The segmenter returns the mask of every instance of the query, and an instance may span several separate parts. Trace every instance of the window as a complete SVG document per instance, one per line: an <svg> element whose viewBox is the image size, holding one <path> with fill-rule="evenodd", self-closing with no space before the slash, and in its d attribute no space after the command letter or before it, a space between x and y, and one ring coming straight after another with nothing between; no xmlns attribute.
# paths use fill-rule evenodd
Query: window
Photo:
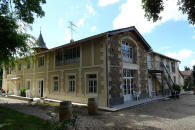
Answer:
<svg viewBox="0 0 195 130"><path fill-rule="evenodd" d="M64 49L64 64L69 64L78 63L80 59L80 46L75 47L66 49Z"/></svg>
<svg viewBox="0 0 195 130"><path fill-rule="evenodd" d="M55 77L53 77L53 87L54 91L58 91L59 83L59 81L57 80L59 80L57 76Z"/></svg>
<svg viewBox="0 0 195 130"><path fill-rule="evenodd" d="M88 92L91 93L97 93L97 75L95 74L90 74L87 76L88 80Z"/></svg>
<svg viewBox="0 0 195 130"><path fill-rule="evenodd" d="M163 70L164 66L163 60L164 59L160 58L160 69Z"/></svg>
<svg viewBox="0 0 195 130"><path fill-rule="evenodd" d="M29 60L27 65L27 69L33 68L32 67L32 60Z"/></svg>
<svg viewBox="0 0 195 130"><path fill-rule="evenodd" d="M39 58L39 67L44 66L44 56L40 57Z"/></svg>
<svg viewBox="0 0 195 130"><path fill-rule="evenodd" d="M175 64L176 63L172 62L171 63L172 72L175 73Z"/></svg>
<svg viewBox="0 0 195 130"><path fill-rule="evenodd" d="M168 59L166 62L166 67L169 72L170 72L170 69Z"/></svg>
<svg viewBox="0 0 195 130"><path fill-rule="evenodd" d="M27 81L26 88L29 89L30 89L30 81Z"/></svg>
<svg viewBox="0 0 195 130"><path fill-rule="evenodd" d="M62 65L63 63L63 54L62 50L60 50L56 52L55 57L55 62L56 66Z"/></svg>
<svg viewBox="0 0 195 130"><path fill-rule="evenodd" d="M174 83L176 83L176 77L174 75Z"/></svg>
<svg viewBox="0 0 195 130"><path fill-rule="evenodd" d="M69 76L69 92L74 92L75 90L75 76Z"/></svg>
<svg viewBox="0 0 195 130"><path fill-rule="evenodd" d="M133 70L127 69L123 69L123 87L124 95L127 95L132 94L132 90L134 90L134 79L133 75L134 77Z"/></svg>
<svg viewBox="0 0 195 130"><path fill-rule="evenodd" d="M123 41L122 42L122 52L123 60L129 62L131 62L133 58L133 49L132 48L127 42Z"/></svg>

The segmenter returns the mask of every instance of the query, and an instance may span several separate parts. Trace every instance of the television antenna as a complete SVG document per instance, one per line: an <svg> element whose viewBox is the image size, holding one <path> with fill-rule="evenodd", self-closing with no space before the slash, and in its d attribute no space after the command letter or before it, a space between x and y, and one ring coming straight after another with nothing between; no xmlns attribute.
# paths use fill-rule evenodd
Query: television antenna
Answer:
<svg viewBox="0 0 195 130"><path fill-rule="evenodd" d="M68 28L69 28L71 33L71 37L70 42L71 42L75 41L73 39L73 32L77 32L74 30L74 27L78 27L71 21L69 21L69 25Z"/></svg>

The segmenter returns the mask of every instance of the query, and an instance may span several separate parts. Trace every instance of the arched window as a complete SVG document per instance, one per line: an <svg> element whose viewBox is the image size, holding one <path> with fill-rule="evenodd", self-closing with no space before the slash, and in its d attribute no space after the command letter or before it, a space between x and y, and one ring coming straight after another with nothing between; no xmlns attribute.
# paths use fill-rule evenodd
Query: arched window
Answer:
<svg viewBox="0 0 195 130"><path fill-rule="evenodd" d="M123 41L122 42L122 53L123 61L128 62L132 62L133 58L133 48L127 43L129 42Z"/></svg>

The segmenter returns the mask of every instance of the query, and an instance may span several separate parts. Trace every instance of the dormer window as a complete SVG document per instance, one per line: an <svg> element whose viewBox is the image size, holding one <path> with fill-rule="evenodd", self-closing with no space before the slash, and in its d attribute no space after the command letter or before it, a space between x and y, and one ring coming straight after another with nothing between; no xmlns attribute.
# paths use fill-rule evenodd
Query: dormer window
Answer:
<svg viewBox="0 0 195 130"><path fill-rule="evenodd" d="M128 62L132 62L133 58L133 49L129 44L128 42L124 41L122 41L122 53L123 61Z"/></svg>

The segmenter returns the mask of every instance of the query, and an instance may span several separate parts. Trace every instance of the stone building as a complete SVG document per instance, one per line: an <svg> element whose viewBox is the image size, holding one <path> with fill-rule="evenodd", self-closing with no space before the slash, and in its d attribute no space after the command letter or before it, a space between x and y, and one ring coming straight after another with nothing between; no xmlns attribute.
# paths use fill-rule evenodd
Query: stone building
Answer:
<svg viewBox="0 0 195 130"><path fill-rule="evenodd" d="M57 47L48 50L41 34L40 34L38 42L40 42L40 47L34 49L38 52L35 59L26 64L24 64L23 58L18 62L15 67L11 67L7 69L4 68L3 79L3 88L11 93L11 94L20 95L20 90L23 88L29 89L32 93L32 97L43 97L51 99L66 100L81 103L87 103L88 98L93 97L98 97L99 105L105 107L110 107L121 104L127 101L136 101L135 96L139 94L140 99L151 98L155 96L169 94L172 89L172 85L177 84L181 84L179 76L178 60L153 52L151 47L134 26L126 28L110 31L96 35L77 41Z"/></svg>

